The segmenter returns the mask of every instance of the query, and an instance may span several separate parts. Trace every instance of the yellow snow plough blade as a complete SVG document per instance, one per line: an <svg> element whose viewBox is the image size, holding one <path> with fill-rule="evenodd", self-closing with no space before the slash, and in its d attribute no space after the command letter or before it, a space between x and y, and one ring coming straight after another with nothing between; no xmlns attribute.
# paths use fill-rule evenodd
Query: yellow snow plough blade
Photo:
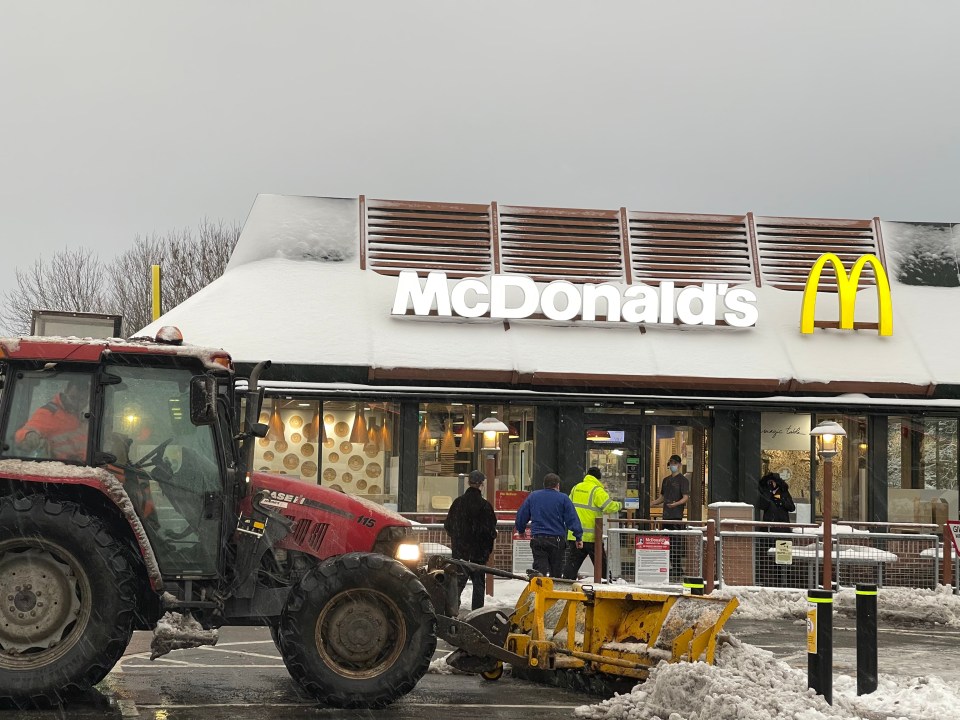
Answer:
<svg viewBox="0 0 960 720"><path fill-rule="evenodd" d="M565 670L623 679L646 679L649 669L662 660L670 662L703 660L714 663L718 634L738 605L738 601L654 591L631 586L572 584L555 585L551 578L535 577L517 601L505 647L507 651L526 658L529 669L547 671Z"/></svg>

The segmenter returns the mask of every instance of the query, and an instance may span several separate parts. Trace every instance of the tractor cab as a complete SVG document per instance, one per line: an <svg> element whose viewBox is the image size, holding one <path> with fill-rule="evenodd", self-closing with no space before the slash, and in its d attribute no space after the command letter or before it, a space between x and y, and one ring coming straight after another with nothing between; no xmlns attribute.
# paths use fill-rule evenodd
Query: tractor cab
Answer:
<svg viewBox="0 0 960 720"><path fill-rule="evenodd" d="M144 343L99 342L86 345L45 342L22 339L16 346L4 345L2 415L0 426L0 460L48 460L70 465L99 467L109 472L121 483L144 527L163 577L213 577L219 573L227 507L233 503L233 488L224 486L238 476L232 417L232 373L225 355L214 362L174 346L150 346L151 352L144 352ZM89 362L77 362L77 355L90 355Z"/></svg>

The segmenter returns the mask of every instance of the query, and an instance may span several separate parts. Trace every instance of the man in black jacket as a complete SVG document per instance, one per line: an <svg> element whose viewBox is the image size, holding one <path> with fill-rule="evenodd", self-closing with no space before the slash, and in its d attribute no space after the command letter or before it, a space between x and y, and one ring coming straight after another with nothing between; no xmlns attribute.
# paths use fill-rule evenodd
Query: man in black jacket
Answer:
<svg viewBox="0 0 960 720"><path fill-rule="evenodd" d="M480 564L486 564L495 544L497 520L492 505L482 497L480 489L486 477L477 469L469 474L467 488L462 496L455 499L449 510L443 526L452 539L452 557ZM469 577L473 586L472 609L483 608L485 593L485 574L481 571L469 573ZM465 587L468 573L461 572L458 576L458 583L461 594Z"/></svg>

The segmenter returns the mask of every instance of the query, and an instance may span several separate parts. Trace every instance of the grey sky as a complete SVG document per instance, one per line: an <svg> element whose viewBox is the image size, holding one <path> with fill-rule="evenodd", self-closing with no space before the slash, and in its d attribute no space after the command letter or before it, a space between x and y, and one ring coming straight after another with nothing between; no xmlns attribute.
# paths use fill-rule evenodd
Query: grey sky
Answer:
<svg viewBox="0 0 960 720"><path fill-rule="evenodd" d="M960 91L960 56L956 44L960 7L957 3L854 2L752 3L344 3L296 2L33 3L2 0L0 15L0 234L4 252L0 287L9 287L14 270L67 246L92 246L106 259L129 246L134 235L195 224L202 216L242 222L257 192L514 203L655 210L923 220L960 220Z"/></svg>

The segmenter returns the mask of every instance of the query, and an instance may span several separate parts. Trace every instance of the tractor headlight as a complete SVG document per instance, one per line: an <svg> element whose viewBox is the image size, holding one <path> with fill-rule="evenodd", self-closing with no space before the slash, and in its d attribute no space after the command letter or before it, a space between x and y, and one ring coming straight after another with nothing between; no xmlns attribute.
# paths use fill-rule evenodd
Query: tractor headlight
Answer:
<svg viewBox="0 0 960 720"><path fill-rule="evenodd" d="M397 546L397 549L395 555L396 559L405 563L410 563L419 561L421 554L419 544L415 543L402 543Z"/></svg>

